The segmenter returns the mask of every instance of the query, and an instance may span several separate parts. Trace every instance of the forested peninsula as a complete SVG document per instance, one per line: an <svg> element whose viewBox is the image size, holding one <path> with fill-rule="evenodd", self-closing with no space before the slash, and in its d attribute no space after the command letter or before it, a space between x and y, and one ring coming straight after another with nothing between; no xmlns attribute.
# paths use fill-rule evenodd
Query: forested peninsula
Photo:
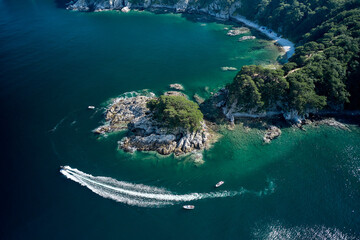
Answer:
<svg viewBox="0 0 360 240"><path fill-rule="evenodd" d="M278 30L296 41L298 46L295 53L281 69L269 69L259 66L245 66L237 75L232 83L228 85L229 95L227 105L233 111L248 112L279 111L284 112L295 111L301 115L311 112L315 112L322 109L335 111L359 109L360 105L359 90L360 83L359 68L360 6L358 1L306 1L302 3L295 1L261 1L258 6L257 11L253 11L256 20ZM252 9L249 5L248 12Z"/></svg>

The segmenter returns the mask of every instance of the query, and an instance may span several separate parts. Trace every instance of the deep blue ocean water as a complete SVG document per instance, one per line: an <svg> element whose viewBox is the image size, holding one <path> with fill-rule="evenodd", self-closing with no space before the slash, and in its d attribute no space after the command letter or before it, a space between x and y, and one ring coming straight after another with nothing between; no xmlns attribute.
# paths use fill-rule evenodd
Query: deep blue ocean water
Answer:
<svg viewBox="0 0 360 240"><path fill-rule="evenodd" d="M328 127L307 127L307 132L285 127L281 136L268 145L262 143L263 131L256 129L249 130L239 125L233 131L221 126L219 141L203 153L205 163L199 166L195 165L191 157L163 157L153 153L136 153L132 155L117 150L117 142L125 133L112 134L105 138L99 138L90 132L102 123L102 109L109 100L123 93L145 89L159 94L169 89L168 85L176 82L184 85L186 94L191 97L196 93L203 97L208 96L232 80L236 72L222 72L219 67L230 66L240 68L247 64L275 64L279 54L278 49L269 41L258 35L257 40L238 43L237 39L226 36L226 24L190 21L181 15L140 12L121 13L115 12L87 13L70 12L58 7L56 2L51 0L0 0L0 59L1 157L2 168L1 181L1 239L310 239L360 239L360 128L352 124L349 131ZM175 202L171 205L158 207L140 207L104 198L62 175L58 170L62 164L81 170L87 186L91 187L88 174L160 188L171 196L181 196L193 193L203 196L214 191L213 185L220 180L226 181L220 191L235 192L234 196L218 198L212 197L186 202ZM108 190L110 185L120 187L120 183L109 184L109 180L95 178L95 183L105 185L100 190L118 197L119 193ZM195 211L181 210L182 204L195 204ZM87 105L96 105L98 111L87 110ZM145 187L136 185L135 193Z"/></svg>

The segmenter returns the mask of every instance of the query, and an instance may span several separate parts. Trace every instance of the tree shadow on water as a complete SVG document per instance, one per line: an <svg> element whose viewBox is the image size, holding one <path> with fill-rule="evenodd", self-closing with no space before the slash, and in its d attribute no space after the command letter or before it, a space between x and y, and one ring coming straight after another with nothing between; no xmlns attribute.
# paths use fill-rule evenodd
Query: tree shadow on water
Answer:
<svg viewBox="0 0 360 240"><path fill-rule="evenodd" d="M69 0L54 0L57 8L67 9L65 8L73 1Z"/></svg>

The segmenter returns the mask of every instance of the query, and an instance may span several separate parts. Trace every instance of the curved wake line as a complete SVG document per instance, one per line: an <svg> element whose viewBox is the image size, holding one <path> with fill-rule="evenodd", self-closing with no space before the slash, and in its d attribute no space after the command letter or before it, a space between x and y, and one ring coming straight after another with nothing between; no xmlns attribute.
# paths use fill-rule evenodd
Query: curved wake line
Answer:
<svg viewBox="0 0 360 240"><path fill-rule="evenodd" d="M67 117L62 118L51 130L47 131L49 132L55 132L57 129L64 121Z"/></svg>
<svg viewBox="0 0 360 240"><path fill-rule="evenodd" d="M218 198L231 197L247 193L252 193L258 196L265 195L274 191L274 184L270 181L269 187L259 192L254 192L243 189L239 191L224 191L205 193L199 193L179 194L173 193L165 189L139 184L135 184L116 180L112 178L99 176L94 176L84 173L77 169L66 166L59 171L66 177L86 187L95 193L105 198L108 198L113 200L131 205L143 207L159 207L167 205L172 205L177 202L186 202L209 198Z"/></svg>

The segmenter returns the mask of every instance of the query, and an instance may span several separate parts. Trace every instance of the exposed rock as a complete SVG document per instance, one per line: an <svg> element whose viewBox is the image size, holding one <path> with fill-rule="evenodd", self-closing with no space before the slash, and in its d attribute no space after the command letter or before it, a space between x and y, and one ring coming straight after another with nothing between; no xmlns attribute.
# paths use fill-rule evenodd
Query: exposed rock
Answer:
<svg viewBox="0 0 360 240"><path fill-rule="evenodd" d="M104 134L110 132L118 131L124 129L129 129L129 135L118 142L119 148L131 153L137 150L140 151L156 151L161 154L166 155L173 153L179 155L203 149L207 146L211 137L210 131L205 122L201 122L202 126L201 130L191 132L181 128L170 129L163 126L152 118L152 114L146 106L146 103L154 97L137 96L136 97L116 99L109 107L105 114L105 118L108 123L103 126L101 126L94 130L95 133Z"/></svg>
<svg viewBox="0 0 360 240"><path fill-rule="evenodd" d="M194 154L193 155L193 161L196 166L200 166L206 162L203 160L203 154L199 152L198 152Z"/></svg>
<svg viewBox="0 0 360 240"><path fill-rule="evenodd" d="M124 129L127 129L127 125L131 122L140 122L140 120L146 116L145 114L148 110L146 106L147 101L152 97L140 96L135 97L127 98L116 98L113 102L108 108L105 114L105 119L107 123L104 125L99 127L94 130L95 133L102 134L117 131Z"/></svg>
<svg viewBox="0 0 360 240"><path fill-rule="evenodd" d="M234 67L230 67L224 66L226 67L221 67L221 70L224 71L237 71L238 69Z"/></svg>
<svg viewBox="0 0 360 240"><path fill-rule="evenodd" d="M281 131L278 127L274 126L270 126L267 130L263 138L263 139L265 143L269 143L274 139L281 135Z"/></svg>
<svg viewBox="0 0 360 240"><path fill-rule="evenodd" d="M245 27L240 27L242 28L234 28L228 31L227 34L229 36L237 36L242 34L247 33L251 30Z"/></svg>
<svg viewBox="0 0 360 240"><path fill-rule="evenodd" d="M310 119L306 119L303 121L303 125L308 125L312 124L312 121Z"/></svg>
<svg viewBox="0 0 360 240"><path fill-rule="evenodd" d="M286 118L284 119L292 123L299 124L301 124L302 120L306 119L303 117L305 116L300 115L297 110L293 110L288 112L283 113L283 117Z"/></svg>
<svg viewBox="0 0 360 240"><path fill-rule="evenodd" d="M170 84L170 88L182 91L183 89L184 91L184 87L180 84L174 83L176 84Z"/></svg>
<svg viewBox="0 0 360 240"><path fill-rule="evenodd" d="M319 121L315 121L314 123L316 126L321 125L326 125L338 128L344 130L350 130L346 125L337 121L333 118L326 118L328 119L324 119Z"/></svg>
<svg viewBox="0 0 360 240"><path fill-rule="evenodd" d="M203 103L205 100L206 99L204 99L197 94L193 94L195 95L193 96L195 100L199 105Z"/></svg>
<svg viewBox="0 0 360 240"><path fill-rule="evenodd" d="M125 13L126 13L130 12L130 8L126 6L127 7L122 8L121 11Z"/></svg>
<svg viewBox="0 0 360 240"><path fill-rule="evenodd" d="M184 93L176 91L168 91L164 93L164 95L169 96L179 96L186 97L187 99L187 95L184 94Z"/></svg>
<svg viewBox="0 0 360 240"><path fill-rule="evenodd" d="M256 37L254 36L244 36L238 39L240 40L237 41L243 41L247 40L256 39Z"/></svg>

